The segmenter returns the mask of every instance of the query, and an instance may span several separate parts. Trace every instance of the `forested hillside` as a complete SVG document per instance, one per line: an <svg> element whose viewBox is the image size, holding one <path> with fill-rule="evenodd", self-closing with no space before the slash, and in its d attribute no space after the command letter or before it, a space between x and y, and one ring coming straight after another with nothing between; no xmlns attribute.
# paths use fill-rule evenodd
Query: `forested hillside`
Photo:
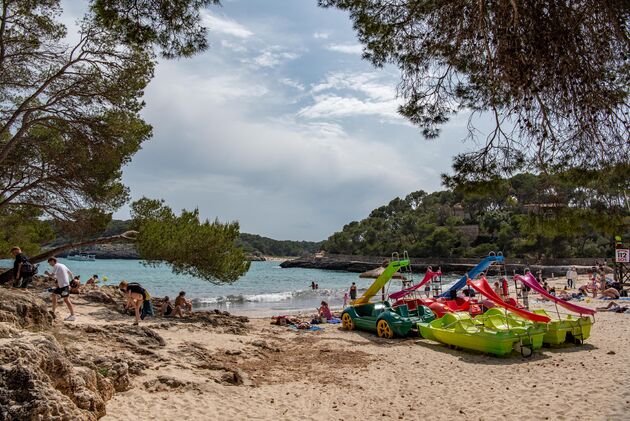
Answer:
<svg viewBox="0 0 630 421"><path fill-rule="evenodd" d="M325 241L322 248L332 253L387 256L393 251L407 250L414 257L474 257L484 255L490 250L501 251L509 256L520 257L587 257L611 255L612 236L619 233L628 239L628 167L624 165L606 174L582 172L548 177L525 174L491 182L458 184L454 180L445 178L445 185L454 186L450 190L431 193L418 191L373 210L367 218L349 223Z"/></svg>
<svg viewBox="0 0 630 421"><path fill-rule="evenodd" d="M317 242L282 240L277 240L253 234L241 233L237 241L237 246L242 247L245 252L250 254L272 256L300 256L304 254L310 254L314 253L320 249L322 242ZM131 221L119 220L111 220L107 225L106 229L98 236L110 236L120 234L130 229L130 225ZM55 239L51 245L62 244L68 241L63 235L63 231L62 227L57 227Z"/></svg>

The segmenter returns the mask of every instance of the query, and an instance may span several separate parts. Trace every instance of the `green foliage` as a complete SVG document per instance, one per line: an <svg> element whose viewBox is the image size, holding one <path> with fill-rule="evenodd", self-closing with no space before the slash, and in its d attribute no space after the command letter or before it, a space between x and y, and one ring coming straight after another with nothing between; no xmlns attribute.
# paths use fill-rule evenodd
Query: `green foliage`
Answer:
<svg viewBox="0 0 630 421"><path fill-rule="evenodd" d="M195 276L217 284L234 282L249 269L243 250L236 245L240 227L237 222L227 223L200 221L198 210L190 211L183 210L180 215L176 215L172 210L161 201L144 198L131 204L132 214L132 227L139 231L137 239L137 248L142 258L152 264L167 263L175 273Z"/></svg>
<svg viewBox="0 0 630 421"><path fill-rule="evenodd" d="M10 249L14 246L18 246L29 256L36 254L39 250L41 244L51 240L54 236L53 230L50 224L45 221L41 220L41 212L32 208L20 208L18 209L13 209L9 212L5 211L0 213L0 258L6 258L10 257Z"/></svg>
<svg viewBox="0 0 630 421"><path fill-rule="evenodd" d="M364 220L350 223L325 241L323 248L334 253L388 256L393 251L407 250L413 257L446 257L450 256L475 257L486 255L490 251L502 251L509 256L588 257L599 257L611 254L610 240L614 234L628 234L630 211L628 200L630 165L609 166L605 172L583 170L578 172L570 171L550 175L518 174L508 179L496 179L491 182L478 181L459 184L449 177L444 177L451 190L427 194L422 191L412 193L403 199L396 198L387 205L376 209Z"/></svg>
<svg viewBox="0 0 630 421"><path fill-rule="evenodd" d="M248 253L252 254L272 256L300 256L304 254L312 254L318 251L321 247L321 242L296 241L286 240L276 240L258 235L253 234L241 233L236 243Z"/></svg>
<svg viewBox="0 0 630 421"><path fill-rule="evenodd" d="M334 7L347 11L364 49L363 56L379 68L391 63L400 69L401 79L398 89L402 102L399 112L420 128L426 138L437 138L441 127L457 112L473 113L471 117L488 115L483 121L493 125L484 139L477 139L478 150L456 157L455 166L458 174L469 181L509 175L525 170L558 171L571 166L577 168L602 168L608 164L629 162L628 131L630 124L629 110L630 54L629 32L630 8L628 0L524 1L505 0L485 1L456 0L442 1L410 0L318 0L322 7ZM474 127L475 119L471 118L470 138L477 138L481 132Z"/></svg>
<svg viewBox="0 0 630 421"><path fill-rule="evenodd" d="M206 29L202 25L200 10L210 5L220 5L219 0L92 0L92 10L102 26L118 34L124 43L147 47L159 47L164 58L183 57L188 57L207 48Z"/></svg>

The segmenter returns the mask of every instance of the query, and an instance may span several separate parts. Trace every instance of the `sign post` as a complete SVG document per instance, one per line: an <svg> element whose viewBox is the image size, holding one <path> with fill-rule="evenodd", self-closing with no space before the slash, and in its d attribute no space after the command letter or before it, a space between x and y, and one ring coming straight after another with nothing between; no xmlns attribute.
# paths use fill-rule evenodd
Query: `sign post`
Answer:
<svg viewBox="0 0 630 421"><path fill-rule="evenodd" d="M615 236L615 255L614 272L615 282L622 288L625 286L630 286L630 250L622 241L621 236Z"/></svg>

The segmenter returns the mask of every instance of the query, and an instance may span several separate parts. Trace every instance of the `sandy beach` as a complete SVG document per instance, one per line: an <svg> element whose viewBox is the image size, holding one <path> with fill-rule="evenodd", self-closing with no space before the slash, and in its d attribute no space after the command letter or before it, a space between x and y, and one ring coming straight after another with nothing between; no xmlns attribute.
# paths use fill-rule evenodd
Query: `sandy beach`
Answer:
<svg viewBox="0 0 630 421"><path fill-rule="evenodd" d="M138 416L151 419L234 420L286 420L445 419L460 418L480 420L503 419L587 419L596 420L627 419L630 408L630 370L627 350L630 346L630 315L598 312L591 337L584 345L544 348L528 360L516 355L504 358L452 349L438 343L416 337L386 340L370 333L340 330L339 325L322 325L323 331L307 332L271 325L268 318L245 318L211 313L197 314L191 319L149 318L138 327L131 326L132 318L120 313L116 304L99 302L91 295L105 297L98 291L75 297L77 321L71 324L60 321L68 310L63 307L49 329L23 330L18 334L1 336L0 348L17 347L25 341L36 345L35 337L52 334L76 371L90 366L115 386L117 391L106 402L102 420L122 420ZM601 306L605 301L593 300L586 306ZM552 307L533 299L532 306ZM93 419L89 412L84 412L85 419ZM42 300L29 296L36 303Z"/></svg>

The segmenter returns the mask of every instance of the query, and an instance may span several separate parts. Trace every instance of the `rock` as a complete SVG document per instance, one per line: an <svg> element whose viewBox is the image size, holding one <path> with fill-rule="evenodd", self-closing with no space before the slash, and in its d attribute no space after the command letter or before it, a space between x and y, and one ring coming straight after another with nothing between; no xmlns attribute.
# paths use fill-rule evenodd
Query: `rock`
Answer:
<svg viewBox="0 0 630 421"><path fill-rule="evenodd" d="M129 390L130 387L129 368L128 364L124 362L118 362L113 365L107 372L107 378L111 380L113 386L116 392L123 392Z"/></svg>
<svg viewBox="0 0 630 421"><path fill-rule="evenodd" d="M115 287L111 286L94 287L88 286L82 291L84 291L80 296L87 301L91 302L107 304L117 304L123 302L124 298L124 294Z"/></svg>
<svg viewBox="0 0 630 421"><path fill-rule="evenodd" d="M610 355L616 355L616 352L614 351L608 351L607 354Z"/></svg>
<svg viewBox="0 0 630 421"><path fill-rule="evenodd" d="M1 322L3 323L0 323L0 339L9 338L13 338L21 336L20 332L12 326L13 325L5 322Z"/></svg>
<svg viewBox="0 0 630 421"><path fill-rule="evenodd" d="M162 384L163 384L173 389L178 388L180 388L186 386L186 383L183 382L176 379L172 377L161 375L163 376L158 376L157 380Z"/></svg>
<svg viewBox="0 0 630 421"><path fill-rule="evenodd" d="M95 420L105 415L105 401L113 396L113 388L94 371L85 367L74 368L59 343L51 335L26 333L22 337L0 344L0 419L17 420L45 419L50 420Z"/></svg>
<svg viewBox="0 0 630 421"><path fill-rule="evenodd" d="M256 347L274 352L279 352L280 350L279 348L269 345L266 341L258 339L251 342L249 343L252 345Z"/></svg>
<svg viewBox="0 0 630 421"><path fill-rule="evenodd" d="M52 326L53 316L45 302L41 299L30 294L25 291L0 288L0 322L6 322L19 327L28 328L49 328Z"/></svg>

